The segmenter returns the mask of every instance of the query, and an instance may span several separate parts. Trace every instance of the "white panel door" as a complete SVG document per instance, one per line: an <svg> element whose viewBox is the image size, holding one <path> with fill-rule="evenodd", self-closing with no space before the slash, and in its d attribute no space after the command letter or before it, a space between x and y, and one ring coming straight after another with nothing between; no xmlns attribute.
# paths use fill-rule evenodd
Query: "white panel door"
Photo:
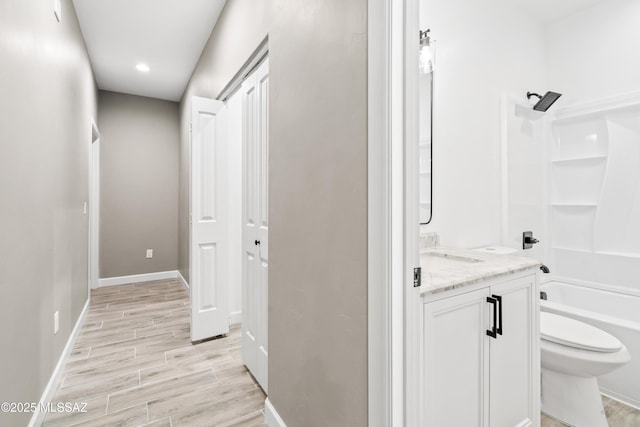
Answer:
<svg viewBox="0 0 640 427"><path fill-rule="evenodd" d="M267 314L268 304L268 158L269 147L268 134L269 117L268 113L269 93L268 60L265 60L243 83L243 195L243 263L242 352L244 362L264 390L268 390L268 318Z"/></svg>
<svg viewBox="0 0 640 427"><path fill-rule="evenodd" d="M226 109L223 102L194 96L191 101L191 156L190 275L191 307L191 341L197 341L229 332L228 282L227 273L228 240L227 203Z"/></svg>
<svg viewBox="0 0 640 427"><path fill-rule="evenodd" d="M489 419L488 403L489 387L489 345L486 330L491 321L487 301L489 287L424 304L423 366L422 393L423 399L421 403L423 420L421 426L449 426L480 427L487 426Z"/></svg>

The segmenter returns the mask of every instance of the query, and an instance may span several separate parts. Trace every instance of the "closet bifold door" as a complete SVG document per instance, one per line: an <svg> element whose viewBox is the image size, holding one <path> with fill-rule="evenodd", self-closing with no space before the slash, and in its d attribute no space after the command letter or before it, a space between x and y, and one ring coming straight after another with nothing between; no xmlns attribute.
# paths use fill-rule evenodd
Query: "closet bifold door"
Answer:
<svg viewBox="0 0 640 427"><path fill-rule="evenodd" d="M226 210L219 207L229 204L227 188L228 173L227 168L227 111L223 102L216 100L198 97L191 97L191 116L190 137L191 143L190 216L190 269L191 275L190 282L191 314L190 335L193 342L229 333L228 262L228 216Z"/></svg>
<svg viewBox="0 0 640 427"><path fill-rule="evenodd" d="M268 318L267 313L268 297L268 190L269 114L268 110L269 98L268 59L266 59L245 80L242 85L243 109L243 251L242 278L242 351L243 361L266 393L268 388Z"/></svg>

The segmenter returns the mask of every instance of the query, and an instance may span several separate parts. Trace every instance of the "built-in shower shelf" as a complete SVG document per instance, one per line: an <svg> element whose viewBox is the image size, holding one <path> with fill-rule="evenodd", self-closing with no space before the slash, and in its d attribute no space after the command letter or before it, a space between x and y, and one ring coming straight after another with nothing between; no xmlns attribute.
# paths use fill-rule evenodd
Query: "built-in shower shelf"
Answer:
<svg viewBox="0 0 640 427"><path fill-rule="evenodd" d="M587 281L602 281L612 285L637 287L637 276L640 269L640 230L632 219L640 217L640 192L635 190L640 177L637 160L640 153L638 142L640 135L640 92L627 95L598 100L565 108L557 108L551 121L551 146L549 151L548 206L549 234L548 239L551 243L555 274Z"/></svg>
<svg viewBox="0 0 640 427"><path fill-rule="evenodd" d="M550 161L554 164L568 164L585 162L596 161L604 161L609 157L605 155L600 155L596 156L589 156L572 158L560 159Z"/></svg>
<svg viewBox="0 0 640 427"><path fill-rule="evenodd" d="M640 253L629 252L609 251L597 251L597 250L593 253L612 256L628 258L633 258L640 259Z"/></svg>
<svg viewBox="0 0 640 427"><path fill-rule="evenodd" d="M593 251L591 250L584 249L580 249L563 246L552 246L552 249L555 250L568 251L582 253L593 253Z"/></svg>
<svg viewBox="0 0 640 427"><path fill-rule="evenodd" d="M552 203L551 205L552 207L573 208L595 208L598 206L597 203Z"/></svg>

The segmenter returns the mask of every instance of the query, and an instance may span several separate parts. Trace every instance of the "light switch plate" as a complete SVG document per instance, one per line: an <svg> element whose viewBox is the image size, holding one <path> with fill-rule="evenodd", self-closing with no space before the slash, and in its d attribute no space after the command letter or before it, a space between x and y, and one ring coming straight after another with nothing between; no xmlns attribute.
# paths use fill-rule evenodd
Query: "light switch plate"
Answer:
<svg viewBox="0 0 640 427"><path fill-rule="evenodd" d="M54 0L54 14L58 22L61 22L62 16L61 4L61 0Z"/></svg>
<svg viewBox="0 0 640 427"><path fill-rule="evenodd" d="M151 249L147 249L146 252L146 257L147 259L151 259L153 256L153 250Z"/></svg>

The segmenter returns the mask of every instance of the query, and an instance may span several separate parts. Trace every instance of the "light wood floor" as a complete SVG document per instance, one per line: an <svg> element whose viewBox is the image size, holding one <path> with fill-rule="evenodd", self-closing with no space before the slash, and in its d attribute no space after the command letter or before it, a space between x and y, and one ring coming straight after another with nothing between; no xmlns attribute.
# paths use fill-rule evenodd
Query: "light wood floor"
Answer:
<svg viewBox="0 0 640 427"><path fill-rule="evenodd" d="M92 291L90 309L64 372L64 378L52 402L87 402L87 413L49 413L45 419L45 426L207 426L264 426L263 408L265 396L242 364L240 352L240 329L234 328L227 337L192 345L189 336L189 321L190 317L188 293L178 281L168 280L102 288Z"/></svg>
<svg viewBox="0 0 640 427"><path fill-rule="evenodd" d="M606 416L610 427L636 427L640 426L640 411L634 408L607 397L603 396L603 402ZM559 422L543 414L542 413L541 427L565 427L565 424Z"/></svg>

